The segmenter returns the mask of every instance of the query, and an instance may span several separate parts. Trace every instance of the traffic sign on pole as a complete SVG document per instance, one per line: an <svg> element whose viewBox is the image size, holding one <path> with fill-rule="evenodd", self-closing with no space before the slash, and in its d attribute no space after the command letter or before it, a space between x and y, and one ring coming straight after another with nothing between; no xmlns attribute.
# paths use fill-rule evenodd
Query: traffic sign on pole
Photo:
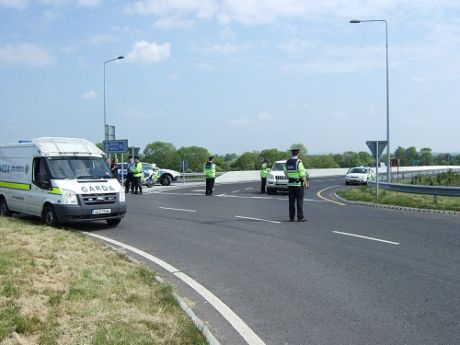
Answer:
<svg viewBox="0 0 460 345"><path fill-rule="evenodd" d="M366 141L366 143L370 150L373 156L376 160L380 158L387 144L387 141Z"/></svg>
<svg viewBox="0 0 460 345"><path fill-rule="evenodd" d="M104 151L107 153L124 153L127 151L128 147L128 140L126 139L124 140L104 140L103 145L104 143Z"/></svg>

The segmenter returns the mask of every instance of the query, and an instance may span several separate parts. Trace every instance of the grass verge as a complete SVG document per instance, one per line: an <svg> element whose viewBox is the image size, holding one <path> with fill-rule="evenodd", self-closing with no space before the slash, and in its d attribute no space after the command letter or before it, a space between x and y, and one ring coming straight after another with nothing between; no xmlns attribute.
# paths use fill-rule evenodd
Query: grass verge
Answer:
<svg viewBox="0 0 460 345"><path fill-rule="evenodd" d="M126 256L110 249L98 242L74 232L34 225L20 219L0 217L0 345L25 344L93 344L97 345L146 344L207 344L206 340L180 308L173 297L171 286L155 280L154 273L144 266L133 262Z"/></svg>
<svg viewBox="0 0 460 345"><path fill-rule="evenodd" d="M460 198L454 197L439 196L435 198L434 196L417 194L394 192L393 191L379 190L379 199L376 198L376 189L368 186L362 186L357 188L349 188L337 191L337 195L346 200L367 202L379 204L384 204L426 209L460 211Z"/></svg>

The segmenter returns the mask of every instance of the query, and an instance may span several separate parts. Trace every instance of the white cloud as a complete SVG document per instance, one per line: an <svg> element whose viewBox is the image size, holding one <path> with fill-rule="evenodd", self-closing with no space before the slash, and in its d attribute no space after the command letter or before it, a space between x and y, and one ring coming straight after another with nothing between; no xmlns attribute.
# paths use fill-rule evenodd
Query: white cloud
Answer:
<svg viewBox="0 0 460 345"><path fill-rule="evenodd" d="M170 43L158 44L154 42L151 43L146 41L139 41L134 44L133 49L126 55L129 60L145 62L157 62L169 58L171 54L170 49Z"/></svg>
<svg viewBox="0 0 460 345"><path fill-rule="evenodd" d="M225 44L221 45L218 44L204 48L205 52L213 54L220 54L225 55L233 53L239 50L240 48L239 46L232 44Z"/></svg>
<svg viewBox="0 0 460 345"><path fill-rule="evenodd" d="M95 34L90 37L89 41L93 44L113 43L118 41L118 39L116 36L109 34Z"/></svg>
<svg viewBox="0 0 460 345"><path fill-rule="evenodd" d="M179 28L180 29L192 27L195 23L193 20L186 20L181 18L173 17L165 17L167 18L162 18L154 22L154 27L157 28L162 29L166 29Z"/></svg>
<svg viewBox="0 0 460 345"><path fill-rule="evenodd" d="M258 129L262 125L270 123L274 123L278 117L268 112L260 112L253 115L230 119L225 124L235 128L242 129Z"/></svg>
<svg viewBox="0 0 460 345"><path fill-rule="evenodd" d="M44 66L52 64L55 60L54 56L50 53L44 48L40 46L26 42L14 45L6 45L0 46L0 64L16 64L23 65L40 66Z"/></svg>
<svg viewBox="0 0 460 345"><path fill-rule="evenodd" d="M28 3L28 1L26 0L0 0L0 7L6 7L18 9L24 9L27 7Z"/></svg>
<svg viewBox="0 0 460 345"><path fill-rule="evenodd" d="M99 6L100 2L100 0L78 0L77 3L78 6L83 7L95 7Z"/></svg>
<svg viewBox="0 0 460 345"><path fill-rule="evenodd" d="M211 18L217 13L219 6L218 2L214 0L144 0L142 1L137 1L133 4L127 6L128 13L146 15L168 16L181 14L183 15L191 13L198 18Z"/></svg>
<svg viewBox="0 0 460 345"><path fill-rule="evenodd" d="M313 0L139 0L126 7L128 13L146 15L153 15L161 18L173 16L192 17L203 19L214 19L223 24L238 22L248 25L269 24L284 18L306 18L313 20L335 17L346 18L366 16L382 16L394 11L411 13L415 11L431 15L435 11L457 5L455 0L381 0L377 1L361 0L325 0L321 1Z"/></svg>
<svg viewBox="0 0 460 345"><path fill-rule="evenodd" d="M85 92L82 96L82 98L87 99L93 99L97 97L97 92L93 90L92 90Z"/></svg>

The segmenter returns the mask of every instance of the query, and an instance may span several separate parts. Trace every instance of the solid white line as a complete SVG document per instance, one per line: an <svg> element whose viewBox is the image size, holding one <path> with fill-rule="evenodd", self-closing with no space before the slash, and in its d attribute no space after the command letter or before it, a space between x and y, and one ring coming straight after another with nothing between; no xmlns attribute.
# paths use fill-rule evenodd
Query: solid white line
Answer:
<svg viewBox="0 0 460 345"><path fill-rule="evenodd" d="M179 271L175 267L170 265L164 261L158 258L140 250L136 248L115 240L99 235L93 233L83 232L85 234L92 237L98 238L102 240L123 248L133 252L155 263L164 269L171 273L177 272Z"/></svg>
<svg viewBox="0 0 460 345"><path fill-rule="evenodd" d="M232 191L232 193L238 193L239 191L240 190L236 190Z"/></svg>
<svg viewBox="0 0 460 345"><path fill-rule="evenodd" d="M236 216L234 217L239 218L253 220L265 222L268 222L278 224L282 223L278 221L274 221L262 219L249 217L241 216Z"/></svg>
<svg viewBox="0 0 460 345"><path fill-rule="evenodd" d="M354 237L371 240L381 242L395 245L399 245L400 243L384 240L376 238L370 237L354 234L342 232L336 231L331 231L334 233L342 235Z"/></svg>
<svg viewBox="0 0 460 345"><path fill-rule="evenodd" d="M249 188L245 188L245 190L251 190L255 188L252 187L247 187Z"/></svg>
<svg viewBox="0 0 460 345"><path fill-rule="evenodd" d="M175 275L190 286L209 302L212 306L222 314L225 318L238 332L246 341L249 345L263 345L265 344L247 325L241 318L237 315L225 304L217 297L208 290L203 286L182 272L175 273Z"/></svg>
<svg viewBox="0 0 460 345"><path fill-rule="evenodd" d="M250 345L266 345L252 330L247 324L216 296L202 285L190 277L180 271L173 266L158 258L136 248L115 240L99 235L86 232L82 232L85 234L92 237L98 238L102 240L133 252L155 263L169 272L173 274L197 292L217 310L234 328L246 341Z"/></svg>
<svg viewBox="0 0 460 345"><path fill-rule="evenodd" d="M183 209L173 208L163 207L159 207L160 209L171 210L177 211L188 212L198 212L195 210Z"/></svg>

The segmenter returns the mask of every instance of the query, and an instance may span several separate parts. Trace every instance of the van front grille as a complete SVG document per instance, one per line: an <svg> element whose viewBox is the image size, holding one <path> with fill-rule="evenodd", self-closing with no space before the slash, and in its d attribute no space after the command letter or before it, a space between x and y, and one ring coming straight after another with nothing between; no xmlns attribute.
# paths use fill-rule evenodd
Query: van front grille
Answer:
<svg viewBox="0 0 460 345"><path fill-rule="evenodd" d="M97 194L86 194L80 195L83 204L86 205L97 205L112 204L116 202L117 198L117 197L116 193L105 193L103 194L99 193Z"/></svg>

